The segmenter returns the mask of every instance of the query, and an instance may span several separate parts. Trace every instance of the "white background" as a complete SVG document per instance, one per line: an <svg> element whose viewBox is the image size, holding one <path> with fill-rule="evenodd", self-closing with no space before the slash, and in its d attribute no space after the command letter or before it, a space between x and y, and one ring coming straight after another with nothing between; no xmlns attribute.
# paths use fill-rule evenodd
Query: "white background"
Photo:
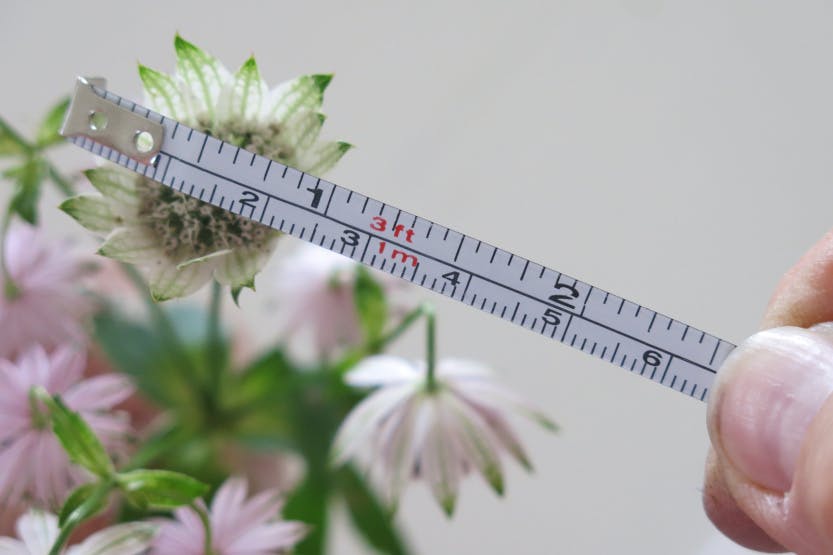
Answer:
<svg viewBox="0 0 833 555"><path fill-rule="evenodd" d="M0 9L0 114L30 132L49 103L70 91L76 74L105 75L115 93L139 97L136 60L161 70L173 70L173 35L176 30L235 67L254 51L270 84L309 72L336 72L324 108L330 116L324 134L359 145L329 177L337 182L571 274L736 342L754 331L777 278L831 225L833 148L833 4L823 1L710 0L692 3L652 0L564 0L544 2L298 2L120 2L3 3ZM401 520L420 553L583 553L686 554L738 552L719 539L700 508L701 472L707 445L704 405L499 320L432 295L440 310L441 353L478 358L497 368L508 383L546 409L564 428L554 437L525 422L519 423L537 470L532 477L511 466L505 500L498 500L477 477L466 482L454 521L448 523L421 485L412 488L400 509ZM342 531L332 551L337 554L363 553L365 549ZM51 229L75 229L61 213L47 212ZM414 336L400 350L418 355L419 336ZM257 319L256 297L246 302L247 312Z"/></svg>

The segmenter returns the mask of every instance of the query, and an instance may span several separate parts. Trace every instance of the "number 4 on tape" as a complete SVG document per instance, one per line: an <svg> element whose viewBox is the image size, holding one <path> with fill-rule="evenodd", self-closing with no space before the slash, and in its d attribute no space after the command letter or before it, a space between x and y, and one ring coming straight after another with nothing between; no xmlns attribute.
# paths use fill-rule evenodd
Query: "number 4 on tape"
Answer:
<svg viewBox="0 0 833 555"><path fill-rule="evenodd" d="M234 213L341 254L501 318L616 365L697 399L705 401L718 368L735 346L688 325L549 268L361 194L226 143L107 91L103 80L79 79L62 131L74 144L157 182Z"/></svg>

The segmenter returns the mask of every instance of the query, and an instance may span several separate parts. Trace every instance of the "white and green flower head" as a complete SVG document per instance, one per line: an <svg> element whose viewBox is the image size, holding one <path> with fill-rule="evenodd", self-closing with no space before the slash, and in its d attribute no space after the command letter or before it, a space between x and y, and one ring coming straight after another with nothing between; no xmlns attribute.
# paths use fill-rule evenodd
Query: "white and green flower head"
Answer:
<svg viewBox="0 0 833 555"><path fill-rule="evenodd" d="M147 274L153 298L162 300L183 296L195 291L213 278L237 292L243 287L254 287L254 278L273 252L279 233L265 226L205 203L117 167L103 167L86 171L87 178L102 195L83 195L67 200L61 208L88 229L107 236L99 254L139 266ZM247 150L309 173L321 175L335 165L351 145L338 141L320 141L319 136L325 117L319 110L331 75L305 75L269 90L261 76L254 58L250 57L233 75L217 59L177 35L174 41L177 59L177 73L171 76L140 65L139 72L144 88L148 107L192 127Z"/></svg>

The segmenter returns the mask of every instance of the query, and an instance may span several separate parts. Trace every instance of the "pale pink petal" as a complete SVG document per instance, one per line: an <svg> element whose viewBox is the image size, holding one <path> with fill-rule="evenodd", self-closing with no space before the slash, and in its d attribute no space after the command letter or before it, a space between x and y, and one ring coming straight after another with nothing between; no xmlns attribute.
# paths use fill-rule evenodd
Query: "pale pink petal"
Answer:
<svg viewBox="0 0 833 555"><path fill-rule="evenodd" d="M82 543L69 549L66 555L139 555L146 552L156 532L156 526L146 522L130 522L109 527L93 534Z"/></svg>
<svg viewBox="0 0 833 555"><path fill-rule="evenodd" d="M92 411L109 409L128 398L135 391L130 379L126 376L119 374L104 374L84 380L68 390L63 397L67 405L75 411Z"/></svg>
<svg viewBox="0 0 833 555"><path fill-rule="evenodd" d="M332 455L335 464L341 464L356 453L373 435L377 426L387 418L397 407L404 400L415 390L413 384L404 384L381 389L372 394L354 409L342 423L336 435Z"/></svg>
<svg viewBox="0 0 833 555"><path fill-rule="evenodd" d="M22 542L6 537L0 537L0 555L31 555L29 551Z"/></svg>
<svg viewBox="0 0 833 555"><path fill-rule="evenodd" d="M241 535L234 543L230 545L224 555L245 555L253 553L274 553L278 551L283 551L290 548L306 535L307 527L300 522L282 521L261 525L247 531L245 535Z"/></svg>
<svg viewBox="0 0 833 555"><path fill-rule="evenodd" d="M223 483L217 492L211 505L212 527L215 537L214 541L219 547L227 542L227 538L239 531L236 520L245 501L248 488L246 480L240 477L231 477Z"/></svg>
<svg viewBox="0 0 833 555"><path fill-rule="evenodd" d="M19 518L16 525L17 533L25 545L31 555L47 555L52 545L57 538L59 533L58 524L58 520L56 516L42 511L34 510L30 510Z"/></svg>
<svg viewBox="0 0 833 555"><path fill-rule="evenodd" d="M390 355L376 355L367 358L358 363L345 377L345 382L354 387L374 387L411 382L421 378L423 373L412 363L402 358Z"/></svg>
<svg viewBox="0 0 833 555"><path fill-rule="evenodd" d="M492 376L491 370L486 366L478 362L465 359L448 358L440 360L437 365L436 372L438 377L442 378L467 379L473 379L488 378Z"/></svg>

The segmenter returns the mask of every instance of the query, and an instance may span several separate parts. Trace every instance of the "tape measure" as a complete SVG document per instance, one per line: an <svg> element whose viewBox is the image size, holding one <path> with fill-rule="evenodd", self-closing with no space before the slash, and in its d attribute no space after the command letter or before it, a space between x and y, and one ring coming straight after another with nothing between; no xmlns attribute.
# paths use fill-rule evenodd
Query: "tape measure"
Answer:
<svg viewBox="0 0 833 555"><path fill-rule="evenodd" d="M552 269L364 195L227 143L107 91L103 80L79 78L62 132L76 145L157 182L208 203L335 252L575 348L699 400L706 400L718 368L735 346L715 336Z"/></svg>

